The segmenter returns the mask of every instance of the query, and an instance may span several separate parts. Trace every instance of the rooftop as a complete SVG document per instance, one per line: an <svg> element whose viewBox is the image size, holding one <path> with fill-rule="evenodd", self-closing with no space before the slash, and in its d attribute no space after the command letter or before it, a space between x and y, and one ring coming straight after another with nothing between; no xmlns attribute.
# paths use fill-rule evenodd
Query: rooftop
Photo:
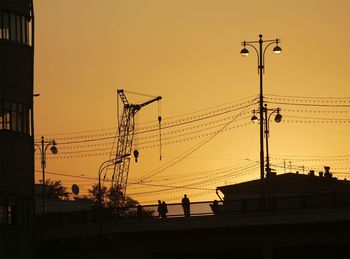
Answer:
<svg viewBox="0 0 350 259"><path fill-rule="evenodd" d="M225 195L225 199L249 198L253 198L259 195L260 196L262 192L272 196L307 195L318 194L350 192L350 181L346 180L340 180L332 176L332 175L329 171L329 167L326 167L326 173L320 172L318 177L312 171L307 175L295 173L289 173L277 175L272 175L260 181L260 179L242 183L231 185L216 187Z"/></svg>

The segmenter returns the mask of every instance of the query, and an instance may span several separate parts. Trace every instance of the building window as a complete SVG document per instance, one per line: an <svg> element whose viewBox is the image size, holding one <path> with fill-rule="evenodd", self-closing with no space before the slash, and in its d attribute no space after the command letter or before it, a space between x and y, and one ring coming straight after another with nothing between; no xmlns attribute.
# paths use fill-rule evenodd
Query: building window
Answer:
<svg viewBox="0 0 350 259"><path fill-rule="evenodd" d="M6 212L6 207L0 205L0 224L5 224L7 223Z"/></svg>
<svg viewBox="0 0 350 259"><path fill-rule="evenodd" d="M0 40L7 40L21 43L27 45L32 46L32 37L31 26L28 26L32 23L30 18L12 13L2 12L0 10Z"/></svg>
<svg viewBox="0 0 350 259"><path fill-rule="evenodd" d="M21 29L22 35L22 43L25 44L28 42L27 31L27 27L26 18L22 16L21 19L21 25L22 31Z"/></svg>
<svg viewBox="0 0 350 259"><path fill-rule="evenodd" d="M12 206L10 206L0 205L0 224L12 224L13 222L13 217Z"/></svg>
<svg viewBox="0 0 350 259"><path fill-rule="evenodd" d="M7 206L7 212L6 210L7 218L7 224L12 224L12 206Z"/></svg>
<svg viewBox="0 0 350 259"><path fill-rule="evenodd" d="M0 39L3 39L4 38L3 29L4 25L3 27L3 15L4 14L0 13Z"/></svg>
<svg viewBox="0 0 350 259"><path fill-rule="evenodd" d="M17 35L16 39L17 41L22 43L22 30L21 25L22 27L21 20L21 16L17 15L16 18L16 37Z"/></svg>
<svg viewBox="0 0 350 259"><path fill-rule="evenodd" d="M12 105L10 121L11 121L11 130L14 131L18 131L18 127L16 126L18 126L17 121L18 123L18 118L17 114L18 116L17 104L13 102Z"/></svg>
<svg viewBox="0 0 350 259"><path fill-rule="evenodd" d="M9 17L8 13L3 13L2 16L2 26L3 36L2 40L3 39L9 40Z"/></svg>
<svg viewBox="0 0 350 259"><path fill-rule="evenodd" d="M10 14L10 40L15 41L16 41L16 19L15 14Z"/></svg>
<svg viewBox="0 0 350 259"><path fill-rule="evenodd" d="M12 196L4 196L0 195L0 225L3 224L13 224L18 222L15 219L15 213L16 197Z"/></svg>
<svg viewBox="0 0 350 259"><path fill-rule="evenodd" d="M31 108L26 105L19 103L7 101L0 101L0 130L7 130L21 133L31 135L30 129L31 117Z"/></svg>
<svg viewBox="0 0 350 259"><path fill-rule="evenodd" d="M1 205L0 206L0 224L7 224L7 214L6 207Z"/></svg>

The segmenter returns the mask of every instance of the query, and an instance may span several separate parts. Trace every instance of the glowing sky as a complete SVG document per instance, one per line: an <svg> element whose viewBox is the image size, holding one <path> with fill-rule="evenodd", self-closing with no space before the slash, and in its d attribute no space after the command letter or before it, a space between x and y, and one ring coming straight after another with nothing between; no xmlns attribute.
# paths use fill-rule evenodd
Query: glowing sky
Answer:
<svg viewBox="0 0 350 259"><path fill-rule="evenodd" d="M264 77L264 91L268 94L286 96L317 97L350 97L350 50L350 2L346 0L243 1L237 0L131 0L35 0L35 93L41 93L35 100L35 134L57 139L58 143L70 141L66 137L102 133L116 127L116 90L121 88L132 91L163 97L161 110L164 119L205 109L257 95L259 90L259 78L257 72L257 59L252 49L249 58L240 57L241 42L256 40L261 32L265 39L281 38L282 55L274 55L270 48L266 53L266 71ZM313 161L312 166L319 167L327 164L341 172L350 172L350 124L350 123L291 123L271 124L270 156L319 158L325 156L331 156L328 161L320 159ZM165 177L156 183L180 186L193 180L200 175L212 179L218 176L199 172L235 166L259 159L258 125L249 125L244 127L223 132L189 156L156 176L169 177L180 176L175 182L168 182ZM163 146L163 160L159 161L159 147L140 150L140 163L132 162L130 170L130 182L167 163L204 139L192 139ZM109 157L105 155L65 158L61 155L62 159L48 159L46 171L88 177L96 177L99 165ZM200 196L201 190L178 189L172 192L161 192L154 196L134 196L139 200L148 203L162 198L177 203L185 192L194 200L215 199L215 191ZM350 107L333 108L333 114L321 107L313 113L321 112L320 117L350 119ZM52 179L61 179L68 188L73 183L78 183L84 194L94 181L56 175L46 175ZM214 189L218 186L260 177L256 171L233 179L222 177L220 182L212 182L204 187ZM157 122L158 109L156 103L140 111L138 122ZM148 187L135 187L129 193L146 192ZM299 162L295 159L292 164L301 166L307 162ZM130 101L138 102L138 97L130 95ZM40 164L38 159L35 167L40 171ZM79 133L93 130L102 130L97 132ZM37 181L42 177L37 173ZM192 185L199 188L204 186Z"/></svg>

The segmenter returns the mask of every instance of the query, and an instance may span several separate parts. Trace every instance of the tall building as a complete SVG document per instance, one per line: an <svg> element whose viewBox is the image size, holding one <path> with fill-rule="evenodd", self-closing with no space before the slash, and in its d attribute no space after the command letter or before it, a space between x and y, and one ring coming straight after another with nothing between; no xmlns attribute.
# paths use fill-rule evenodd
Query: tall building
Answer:
<svg viewBox="0 0 350 259"><path fill-rule="evenodd" d="M34 47L34 31L33 0L0 0L0 239L1 249L0 258L15 257L30 257L30 246L32 248L34 215L33 197L34 179L33 112L33 69Z"/></svg>

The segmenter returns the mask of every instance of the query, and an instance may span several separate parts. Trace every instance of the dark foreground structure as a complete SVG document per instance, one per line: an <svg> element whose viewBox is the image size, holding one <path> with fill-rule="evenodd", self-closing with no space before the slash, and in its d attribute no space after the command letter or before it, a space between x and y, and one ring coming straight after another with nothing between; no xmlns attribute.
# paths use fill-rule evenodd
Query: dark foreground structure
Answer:
<svg viewBox="0 0 350 259"><path fill-rule="evenodd" d="M9 258L18 257L27 258L31 256L31 252L34 245L33 231L34 213L33 191L34 185L34 157L32 115L33 103L33 8L32 0L0 0L0 127L0 258Z"/></svg>
<svg viewBox="0 0 350 259"><path fill-rule="evenodd" d="M215 214L208 210L214 203L191 203L191 218L178 214L170 214L166 220L155 217L138 217L132 213L127 217L93 211L76 212L71 214L55 214L39 219L37 237L37 258L182 258L350 258L350 182L329 177L309 175L285 174L272 179L259 180L231 186L219 187L225 195L225 199L220 202ZM181 211L180 204L169 204L169 211ZM262 183L265 189L262 196L261 189ZM232 199L227 199L226 195Z"/></svg>

